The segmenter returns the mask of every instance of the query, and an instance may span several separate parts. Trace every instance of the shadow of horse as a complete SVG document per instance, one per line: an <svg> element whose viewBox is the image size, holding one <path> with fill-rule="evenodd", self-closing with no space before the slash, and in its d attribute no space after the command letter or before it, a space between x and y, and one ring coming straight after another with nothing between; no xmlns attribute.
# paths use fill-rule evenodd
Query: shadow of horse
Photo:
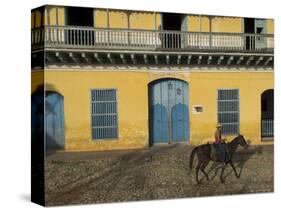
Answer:
<svg viewBox="0 0 281 212"><path fill-rule="evenodd" d="M247 151L241 151L236 153L238 154L234 156L232 160L233 160L233 164L239 169L238 173L239 177L241 177L244 167L245 163L254 155L258 154L262 154L262 147L260 146L256 147L249 148ZM211 166L207 172L209 174L214 171L214 174L211 178L210 176L210 180L212 180L217 176L218 172L223 166L221 163L217 162L213 162L212 166ZM234 171L233 169L230 169L225 175L224 177L225 179L231 175ZM202 180L203 176L202 178L199 180Z"/></svg>

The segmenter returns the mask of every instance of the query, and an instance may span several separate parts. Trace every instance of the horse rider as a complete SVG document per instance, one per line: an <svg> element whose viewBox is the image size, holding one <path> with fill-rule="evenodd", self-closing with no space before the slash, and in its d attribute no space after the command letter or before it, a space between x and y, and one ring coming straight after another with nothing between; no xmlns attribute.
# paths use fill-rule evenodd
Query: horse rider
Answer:
<svg viewBox="0 0 281 212"><path fill-rule="evenodd" d="M219 154L219 157L222 162L225 162L226 158L226 153L224 143L224 139L222 139L222 128L221 124L218 123L216 127L215 136L215 145L214 145L217 150Z"/></svg>

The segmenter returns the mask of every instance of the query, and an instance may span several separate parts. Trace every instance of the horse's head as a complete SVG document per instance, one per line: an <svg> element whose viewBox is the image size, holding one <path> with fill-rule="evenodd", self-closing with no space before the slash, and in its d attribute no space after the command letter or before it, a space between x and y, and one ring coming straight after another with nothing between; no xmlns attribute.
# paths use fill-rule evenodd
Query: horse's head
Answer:
<svg viewBox="0 0 281 212"><path fill-rule="evenodd" d="M241 135L238 135L237 140L238 144L246 149L246 147L247 149L249 145L248 144L245 139L243 135L239 134Z"/></svg>

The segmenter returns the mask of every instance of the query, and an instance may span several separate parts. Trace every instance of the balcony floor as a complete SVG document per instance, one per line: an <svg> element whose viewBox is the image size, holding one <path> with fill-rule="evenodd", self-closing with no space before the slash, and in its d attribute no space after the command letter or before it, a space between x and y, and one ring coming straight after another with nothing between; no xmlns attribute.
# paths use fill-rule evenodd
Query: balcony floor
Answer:
<svg viewBox="0 0 281 212"><path fill-rule="evenodd" d="M274 58L272 54L252 54L230 53L226 53L210 52L206 53L200 52L156 52L130 51L108 50L104 51L100 50L80 50L70 50L48 49L47 50L34 52L32 54L32 67L41 66L50 66L54 65L59 66L69 66L73 65L80 66L108 66L106 65L115 66L165 66L188 67L192 68L197 67L218 68L222 67L231 68L242 68L265 69L273 69ZM40 62L40 58L45 58L45 63Z"/></svg>

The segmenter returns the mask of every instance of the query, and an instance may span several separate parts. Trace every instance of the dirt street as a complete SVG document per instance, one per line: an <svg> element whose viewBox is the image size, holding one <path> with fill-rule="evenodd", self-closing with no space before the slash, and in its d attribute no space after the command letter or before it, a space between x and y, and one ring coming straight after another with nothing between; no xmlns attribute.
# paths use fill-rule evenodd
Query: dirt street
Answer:
<svg viewBox="0 0 281 212"><path fill-rule="evenodd" d="M192 197L220 195L241 194L263 192L273 192L273 146L252 146L246 150L239 148L234 158L235 167L241 174L240 180L236 178L230 166L224 172L225 180L225 184L222 184L219 179L221 164L210 162L207 169L211 181L207 181L201 172L200 176L202 183L198 186L195 181L195 170L189 170L189 158L192 147L185 145L168 145L170 146L154 147L147 150L137 150L99 153L92 152L70 153L56 153L48 155L45 170L46 176L46 203L48 206L57 205L132 201L143 200Z"/></svg>

